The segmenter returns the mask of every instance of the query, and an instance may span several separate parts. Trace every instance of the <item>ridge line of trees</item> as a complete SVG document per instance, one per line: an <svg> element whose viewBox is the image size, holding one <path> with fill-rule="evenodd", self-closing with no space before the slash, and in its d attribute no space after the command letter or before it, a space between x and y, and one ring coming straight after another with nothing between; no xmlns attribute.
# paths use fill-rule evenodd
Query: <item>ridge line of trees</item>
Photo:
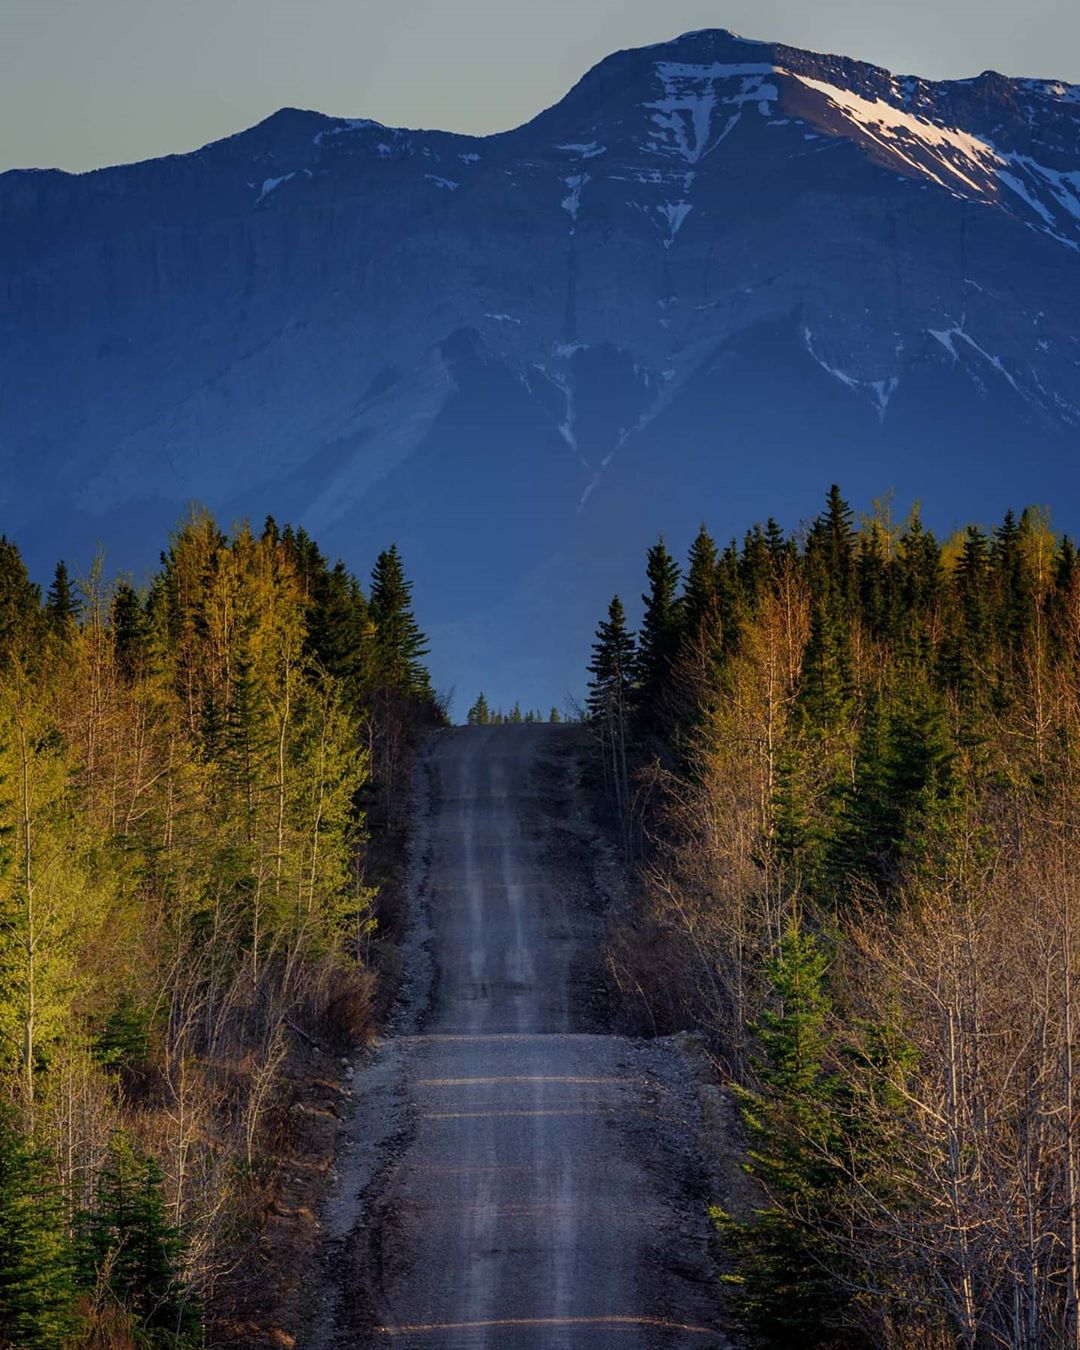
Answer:
<svg viewBox="0 0 1080 1350"><path fill-rule="evenodd" d="M632 914L616 917L609 941L610 969L642 1031L699 1028L740 1106L757 1200L748 1213L714 1209L732 1264L727 1280L745 1331L755 1345L1054 1350L1080 1346L1080 1169L1076 1072L1080 869L1080 577L1075 546L1034 509L938 541L915 510L898 522L885 501L859 522L835 486L821 514L795 537L768 520L720 550L702 526L683 571L660 540L648 553L642 627L634 634L617 599L599 626L591 660L588 707L602 780L639 886Z"/></svg>
<svg viewBox="0 0 1080 1350"><path fill-rule="evenodd" d="M411 748L424 727L446 722L423 663L427 651L397 548L380 553L367 592L342 564L330 565L307 533L267 521L260 534L243 525L229 537L197 509L177 528L148 587L106 581L100 560L76 583L61 562L43 601L13 543L0 537L0 1345L14 1348L196 1346L234 1307L289 1144L290 1073L312 1044L339 1053L370 1033L379 956L388 943L370 848L394 828L406 798Z"/></svg>

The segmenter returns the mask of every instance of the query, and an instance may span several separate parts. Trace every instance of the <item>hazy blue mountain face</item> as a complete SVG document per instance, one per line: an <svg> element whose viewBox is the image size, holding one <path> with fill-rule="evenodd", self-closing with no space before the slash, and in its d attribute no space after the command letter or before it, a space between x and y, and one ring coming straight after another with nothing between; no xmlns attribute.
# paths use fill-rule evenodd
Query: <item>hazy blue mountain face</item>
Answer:
<svg viewBox="0 0 1080 1350"><path fill-rule="evenodd" d="M615 588L635 599L642 548L660 527L680 551L702 517L719 534L772 511L789 527L813 512L833 479L861 505L893 486L900 506L922 496L933 524L1051 501L1061 526L1075 529L1080 379L1080 87L993 75L936 85L855 62L706 32L607 58L557 105L518 130L487 138L401 130L292 110L195 153L78 176L41 170L0 175L0 439L4 468L0 522L41 570L108 540L113 564L141 569L158 534L194 498L228 521L269 511L304 524L358 568L391 538L402 546L435 647L437 680L546 706L576 682L592 623Z"/></svg>

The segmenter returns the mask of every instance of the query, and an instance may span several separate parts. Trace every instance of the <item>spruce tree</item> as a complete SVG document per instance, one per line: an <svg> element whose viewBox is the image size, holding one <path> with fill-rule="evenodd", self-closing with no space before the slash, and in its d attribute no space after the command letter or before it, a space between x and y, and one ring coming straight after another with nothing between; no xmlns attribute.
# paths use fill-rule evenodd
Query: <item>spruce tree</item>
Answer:
<svg viewBox="0 0 1080 1350"><path fill-rule="evenodd" d="M0 667L16 649L30 650L39 628L41 599L39 587L31 582L18 548L4 536L0 535Z"/></svg>
<svg viewBox="0 0 1080 1350"><path fill-rule="evenodd" d="M837 1160L844 1155L836 1107L838 1091L828 1064L830 1002L826 986L827 957L817 940L793 921L769 970L774 1005L763 1014L756 1029L761 1047L757 1090L736 1089L749 1143L749 1169L765 1189L767 1203L743 1223L717 1209L712 1212L737 1259L737 1272L730 1282L735 1286L737 1311L746 1328L764 1345L778 1347L831 1345L841 1324L846 1295L836 1278L838 1258L828 1235L833 1198L843 1179Z"/></svg>
<svg viewBox="0 0 1080 1350"><path fill-rule="evenodd" d="M618 812L623 815L629 806L629 771L627 749L629 712L634 692L634 678L637 667L634 636L627 628L624 608L619 597L615 596L610 603L606 619L599 624L589 667L590 680L587 697L588 713L600 736L605 779L613 791Z"/></svg>
<svg viewBox="0 0 1080 1350"><path fill-rule="evenodd" d="M693 642L698 638L705 623L711 619L715 622L718 617L717 602L717 572L718 558L716 546L703 523L694 540L689 553L686 581L682 598L682 612L683 626L687 641Z"/></svg>
<svg viewBox="0 0 1080 1350"><path fill-rule="evenodd" d="M931 658L933 619L942 601L944 590L944 576L941 560L941 550L933 534L923 527L917 504L912 510L898 544L893 583L893 615L894 635L901 645L905 658L923 666Z"/></svg>
<svg viewBox="0 0 1080 1350"><path fill-rule="evenodd" d="M952 575L952 591L956 614L948 636L941 645L939 659L943 676L959 695L969 729L973 726L975 709L987 701L988 686L982 676L987 670L992 630L991 580L989 547L986 535L974 525L966 529L961 553Z"/></svg>
<svg viewBox="0 0 1080 1350"><path fill-rule="evenodd" d="M358 698L366 675L370 624L368 605L359 584L339 560L331 570L324 567L314 572L310 580L306 643L309 650L326 672L343 682L354 699Z"/></svg>
<svg viewBox="0 0 1080 1350"><path fill-rule="evenodd" d="M682 613L679 595L680 570L661 537L648 551L646 573L650 588L642 597L644 608L638 645L636 671L635 732L639 739L665 732L669 720L666 706L674 662L677 655L682 631Z"/></svg>
<svg viewBox="0 0 1080 1350"><path fill-rule="evenodd" d="M593 655L588 670L591 677L588 693L588 711L593 718L607 717L612 710L622 708L624 715L631 697L636 666L634 636L627 628L625 611L619 597L615 596L610 603L606 619L599 624L592 649Z"/></svg>
<svg viewBox="0 0 1080 1350"><path fill-rule="evenodd" d="M0 1346L32 1350L55 1350L73 1329L73 1307L76 1291L74 1254L61 1196L49 1179L48 1162L19 1128L12 1109L0 1106Z"/></svg>
<svg viewBox="0 0 1080 1350"><path fill-rule="evenodd" d="M745 536L739 564L740 577L744 596L752 608L771 582L774 574L773 556L761 526L757 524Z"/></svg>
<svg viewBox="0 0 1080 1350"><path fill-rule="evenodd" d="M121 581L115 588L111 608L110 622L117 665L124 678L130 682L144 672L149 653L151 630L147 613L137 593L128 583Z"/></svg>
<svg viewBox="0 0 1080 1350"><path fill-rule="evenodd" d="M401 559L395 544L380 554L373 569L368 608L375 630L375 642L378 655L380 677L385 684L413 695L422 696L430 694L430 681L423 660L428 651L426 640L414 616L412 605L412 583L406 580Z"/></svg>
<svg viewBox="0 0 1080 1350"><path fill-rule="evenodd" d="M65 562L61 560L56 565L54 577L47 594L44 608L46 623L51 633L56 637L63 640L69 638L74 628L81 608L75 591L72 585Z"/></svg>
<svg viewBox="0 0 1080 1350"><path fill-rule="evenodd" d="M806 557L808 578L814 595L819 598L830 597L836 601L841 612L850 613L856 592L855 543L852 509L842 497L837 486L833 485L828 494L825 512L814 521L807 538Z"/></svg>
<svg viewBox="0 0 1080 1350"><path fill-rule="evenodd" d="M550 710L549 717L548 719L550 724L560 724L562 720L558 707L553 705Z"/></svg>
<svg viewBox="0 0 1080 1350"><path fill-rule="evenodd" d="M135 1319L152 1346L176 1347L194 1342L198 1329L197 1308L185 1289L182 1276L183 1243L180 1233L168 1221L160 1167L154 1159L139 1152L125 1135L117 1135L112 1142L108 1163L99 1177L96 1203L91 1211L79 1217L79 1248L82 1282L89 1287L99 1286L104 1278L111 1296Z"/></svg>
<svg viewBox="0 0 1080 1350"><path fill-rule="evenodd" d="M468 724L484 726L491 722L491 715L485 694L481 692L476 701L469 710L467 717Z"/></svg>

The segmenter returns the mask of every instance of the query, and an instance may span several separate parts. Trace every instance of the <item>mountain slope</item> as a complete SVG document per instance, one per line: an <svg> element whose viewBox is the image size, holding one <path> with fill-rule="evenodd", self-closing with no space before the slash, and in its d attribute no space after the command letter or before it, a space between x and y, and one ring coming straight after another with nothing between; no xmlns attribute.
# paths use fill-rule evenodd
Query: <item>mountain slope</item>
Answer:
<svg viewBox="0 0 1080 1350"><path fill-rule="evenodd" d="M194 497L226 518L272 511L303 521L357 566L388 537L397 537L417 578L420 607L445 656L436 676L470 691L483 677L498 697L551 701L573 682L592 620L612 588L633 592L642 544L661 525L678 547L703 515L718 529L770 509L794 524L834 478L861 501L890 487L940 505L939 526L1012 503L1074 500L1080 396L1080 88L999 75L937 84L712 30L605 59L558 104L519 129L486 139L405 130L291 110L195 153L78 176L25 171L0 175L0 443L4 528L26 542L85 554L98 536L110 540L117 564L143 566L151 536Z"/></svg>

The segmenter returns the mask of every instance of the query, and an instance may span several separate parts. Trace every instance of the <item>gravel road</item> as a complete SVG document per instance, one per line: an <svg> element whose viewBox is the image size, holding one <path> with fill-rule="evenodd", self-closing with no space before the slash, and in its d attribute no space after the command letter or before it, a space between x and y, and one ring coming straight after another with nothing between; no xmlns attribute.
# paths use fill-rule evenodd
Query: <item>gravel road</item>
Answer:
<svg viewBox="0 0 1080 1350"><path fill-rule="evenodd" d="M694 1148L695 1096L692 1075L677 1045L604 1035L588 1000L598 984L599 920L590 905L589 842L571 810L580 733L572 729L517 726L461 729L435 737L426 756L427 791L418 802L411 881L414 916L403 1012L356 1082L356 1103L338 1165L339 1177L324 1217L329 1287L311 1344L329 1350L347 1346L572 1350L610 1345L665 1348L725 1346Z"/></svg>

